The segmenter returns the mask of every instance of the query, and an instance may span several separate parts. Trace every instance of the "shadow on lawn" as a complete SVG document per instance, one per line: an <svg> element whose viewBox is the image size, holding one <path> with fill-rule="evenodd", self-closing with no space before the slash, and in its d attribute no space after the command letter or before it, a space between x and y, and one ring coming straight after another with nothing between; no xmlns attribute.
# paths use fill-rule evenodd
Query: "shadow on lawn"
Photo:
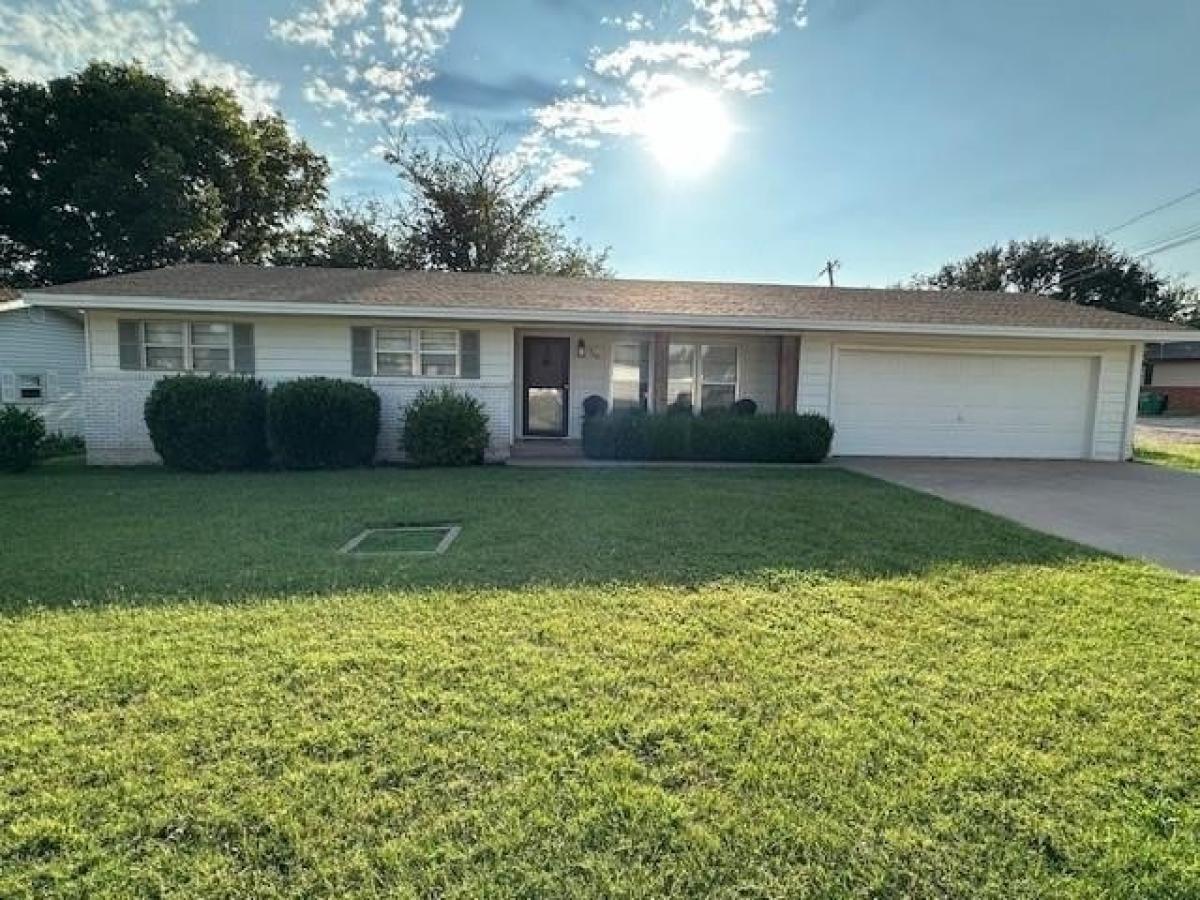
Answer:
<svg viewBox="0 0 1200 900"><path fill-rule="evenodd" d="M693 470L671 469L520 470L498 467L455 471L383 469L340 472L185 475L156 470L46 470L0 482L0 503L22 539L4 542L0 570L0 611L14 613L38 606L159 603L178 600L215 602L369 589L486 588L628 584L692 586L720 579L774 579L796 570L857 579L922 573L949 566L981 568L1017 563L1052 564L1102 557L1097 553L978 512L842 470ZM364 528L394 524L461 524L463 534L445 556L348 558L334 551Z"/></svg>

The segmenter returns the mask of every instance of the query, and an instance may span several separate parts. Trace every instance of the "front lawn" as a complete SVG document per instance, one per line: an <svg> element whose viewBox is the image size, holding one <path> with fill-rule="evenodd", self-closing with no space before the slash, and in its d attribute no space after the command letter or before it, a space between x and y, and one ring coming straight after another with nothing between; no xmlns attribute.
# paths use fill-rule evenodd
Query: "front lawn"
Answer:
<svg viewBox="0 0 1200 900"><path fill-rule="evenodd" d="M195 476L57 468L0 480L5 527L0 564L0 896L773 897L1195 896L1200 893L1200 711L1200 586L1145 564L1117 561L965 509L841 471L487 470ZM351 559L334 552L365 526L451 523L464 529L445 557Z"/></svg>
<svg viewBox="0 0 1200 900"><path fill-rule="evenodd" d="M1134 449L1134 455L1136 460L1192 471L1200 471L1200 443L1194 442L1164 440L1160 438L1139 437Z"/></svg>

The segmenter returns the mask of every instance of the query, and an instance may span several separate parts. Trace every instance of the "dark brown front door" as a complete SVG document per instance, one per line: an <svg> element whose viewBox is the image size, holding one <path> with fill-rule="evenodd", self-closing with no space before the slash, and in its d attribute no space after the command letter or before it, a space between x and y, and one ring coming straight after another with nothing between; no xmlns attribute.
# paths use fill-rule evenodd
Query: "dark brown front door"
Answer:
<svg viewBox="0 0 1200 900"><path fill-rule="evenodd" d="M524 434L532 436L563 437L567 435L569 400L570 338L524 337L523 342L523 392Z"/></svg>

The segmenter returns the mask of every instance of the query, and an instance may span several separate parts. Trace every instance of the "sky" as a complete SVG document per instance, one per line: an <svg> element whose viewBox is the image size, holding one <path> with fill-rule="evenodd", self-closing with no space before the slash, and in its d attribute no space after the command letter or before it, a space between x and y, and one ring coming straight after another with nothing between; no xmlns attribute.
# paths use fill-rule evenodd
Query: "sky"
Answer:
<svg viewBox="0 0 1200 900"><path fill-rule="evenodd" d="M1087 237L1107 233L1122 249L1143 253L1200 228L1200 193L1121 228L1128 220L1200 187L1200 4L1192 0L604 0L0 0L0 65L19 78L46 79L78 69L90 59L137 60L181 85L194 78L232 88L252 113L279 110L297 134L330 159L335 197L394 196L399 184L378 152L390 129L422 134L439 122L479 123L503 130L514 164L561 189L552 210L571 234L596 247L609 247L616 275L815 284L827 259L838 259L838 284L883 286L896 283L995 242L1041 235ZM1200 286L1200 240L1147 257L1163 272Z"/></svg>

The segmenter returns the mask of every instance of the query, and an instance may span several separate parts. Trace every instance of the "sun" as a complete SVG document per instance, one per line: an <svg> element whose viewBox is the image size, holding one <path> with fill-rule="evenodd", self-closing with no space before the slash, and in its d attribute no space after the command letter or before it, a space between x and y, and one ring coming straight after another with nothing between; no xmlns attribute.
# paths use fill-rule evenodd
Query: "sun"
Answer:
<svg viewBox="0 0 1200 900"><path fill-rule="evenodd" d="M665 92L648 101L642 109L640 131L650 152L669 173L685 176L699 175L711 169L723 155L733 135L733 125L718 94L707 90L688 87Z"/></svg>

